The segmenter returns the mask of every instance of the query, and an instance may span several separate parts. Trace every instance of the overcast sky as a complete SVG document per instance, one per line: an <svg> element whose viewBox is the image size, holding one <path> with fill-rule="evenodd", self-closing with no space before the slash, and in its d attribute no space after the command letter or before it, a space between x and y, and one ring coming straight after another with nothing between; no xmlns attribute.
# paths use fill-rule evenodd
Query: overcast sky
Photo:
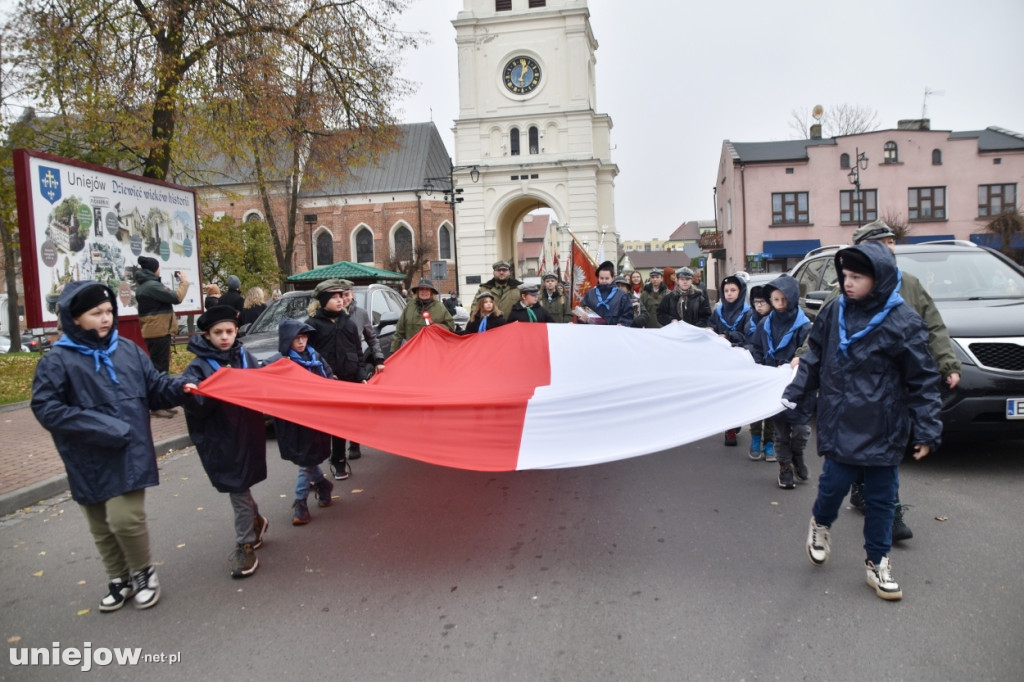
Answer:
<svg viewBox="0 0 1024 682"><path fill-rule="evenodd" d="M848 103L877 111L880 129L895 128L898 119L921 117L925 87L944 93L927 98L927 115L936 130L977 130L993 125L1024 134L1024 41L1018 35L1024 27L1024 3L1020 0L979 0L969 3L950 1L863 0L847 3L749 0L704 2L665 0L590 0L591 25L599 46L596 53L597 110L612 117L612 159L620 168L615 187L616 227L624 239L664 238L683 221L713 218L713 190L723 139L741 142L793 139L792 111ZM433 42L408 55L403 76L419 83L419 93L400 104L403 122L435 121L450 152L455 149L451 129L457 113L458 72L453 21L464 0L414 0L399 25L428 32Z"/></svg>

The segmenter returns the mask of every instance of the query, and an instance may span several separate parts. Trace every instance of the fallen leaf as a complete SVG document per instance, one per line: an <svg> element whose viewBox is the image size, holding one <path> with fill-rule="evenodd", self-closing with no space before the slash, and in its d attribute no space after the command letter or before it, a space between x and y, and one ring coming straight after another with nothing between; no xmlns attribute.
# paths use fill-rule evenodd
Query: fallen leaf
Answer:
<svg viewBox="0 0 1024 682"><path fill-rule="evenodd" d="M948 520L948 517L944 516L937 516L933 518L938 521L943 522Z"/></svg>
<svg viewBox="0 0 1024 682"><path fill-rule="evenodd" d="M281 497L282 499L288 497L284 494L279 495L280 499Z"/></svg>
<svg viewBox="0 0 1024 682"><path fill-rule="evenodd" d="M79 585L83 585L87 584L85 580L80 580L76 583Z"/></svg>
<svg viewBox="0 0 1024 682"><path fill-rule="evenodd" d="M203 511L203 507L197 507L196 511Z"/></svg>
<svg viewBox="0 0 1024 682"><path fill-rule="evenodd" d="M181 543L176 546L177 548L181 548L185 547L185 543Z"/></svg>
<svg viewBox="0 0 1024 682"><path fill-rule="evenodd" d="M353 489L351 492L354 494L358 494L363 492L363 489Z"/></svg>
<svg viewBox="0 0 1024 682"><path fill-rule="evenodd" d="M35 577L42 577L45 571L41 570L37 572L32 574L34 578Z"/></svg>
<svg viewBox="0 0 1024 682"><path fill-rule="evenodd" d="M46 555L46 551L42 551L38 554L41 556L45 556Z"/></svg>
<svg viewBox="0 0 1024 682"><path fill-rule="evenodd" d="M181 477L182 482L183 481L187 481L188 479L188 477Z"/></svg>
<svg viewBox="0 0 1024 682"><path fill-rule="evenodd" d="M89 607L85 609L79 610L76 615L81 616L88 614L90 611Z"/></svg>
<svg viewBox="0 0 1024 682"><path fill-rule="evenodd" d="M777 506L780 504L776 501L772 501L771 504L773 506Z"/></svg>
<svg viewBox="0 0 1024 682"><path fill-rule="evenodd" d="M6 642L13 644L21 641L21 637L17 635L15 635L8 638Z"/></svg>

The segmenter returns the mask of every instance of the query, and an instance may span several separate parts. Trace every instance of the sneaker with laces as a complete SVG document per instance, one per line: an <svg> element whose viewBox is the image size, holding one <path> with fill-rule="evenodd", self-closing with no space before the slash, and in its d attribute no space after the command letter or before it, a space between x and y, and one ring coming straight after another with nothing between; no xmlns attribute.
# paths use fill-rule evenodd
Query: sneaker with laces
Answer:
<svg viewBox="0 0 1024 682"><path fill-rule="evenodd" d="M851 487L850 500L851 506L864 513L866 505L863 492L864 490L864 483L854 482Z"/></svg>
<svg viewBox="0 0 1024 682"><path fill-rule="evenodd" d="M793 465L789 464L781 464L778 479L778 486L783 489L795 489Z"/></svg>
<svg viewBox="0 0 1024 682"><path fill-rule="evenodd" d="M110 580L108 587L109 592L101 600L99 607L100 612L112 612L121 609L126 601L132 597L135 593L135 587L131 576L127 575Z"/></svg>
<svg viewBox="0 0 1024 682"><path fill-rule="evenodd" d="M777 461L774 449L774 445L773 441L766 441L764 444L764 458L766 462L775 462Z"/></svg>
<svg viewBox="0 0 1024 682"><path fill-rule="evenodd" d="M797 481L802 482L808 481L809 475L809 470L805 463L803 454L798 455L794 454L793 457L793 465L795 476Z"/></svg>
<svg viewBox="0 0 1024 682"><path fill-rule="evenodd" d="M866 572L866 583L874 589L880 598L893 601L902 599L902 591L892 573L892 564L889 556L883 556L877 566L869 560L865 560Z"/></svg>
<svg viewBox="0 0 1024 682"><path fill-rule="evenodd" d="M729 446L737 446L737 430L733 429L730 429L726 431L724 439L724 445Z"/></svg>
<svg viewBox="0 0 1024 682"><path fill-rule="evenodd" d="M308 524L311 520L308 508L307 501L302 499L296 499L292 505L294 510L292 522L293 526L296 526Z"/></svg>
<svg viewBox="0 0 1024 682"><path fill-rule="evenodd" d="M325 478L317 483L310 485L316 495L319 507L324 508L332 505L332 500L331 495L335 485Z"/></svg>
<svg viewBox="0 0 1024 682"><path fill-rule="evenodd" d="M824 565L828 560L830 553L830 526L822 525L818 524L813 516L810 521L806 547L808 557L812 564L819 567Z"/></svg>
<svg viewBox="0 0 1024 682"><path fill-rule="evenodd" d="M892 542L908 540L913 538L913 532L907 525L904 520L904 512L911 506L898 503L895 506L895 513L892 534Z"/></svg>
<svg viewBox="0 0 1024 682"><path fill-rule="evenodd" d="M258 559L255 554L253 545L248 543L242 545L237 545L230 557L230 562L231 576L234 578L243 578L252 575L258 567Z"/></svg>
<svg viewBox="0 0 1024 682"><path fill-rule="evenodd" d="M347 480L351 475L351 468L347 460L338 461L332 460L330 464L330 469L335 480Z"/></svg>
<svg viewBox="0 0 1024 682"><path fill-rule="evenodd" d="M134 604L137 609L146 609L152 607L158 602L160 595L160 588L154 565L151 565L133 574L132 578L135 590L134 597Z"/></svg>
<svg viewBox="0 0 1024 682"><path fill-rule="evenodd" d="M269 520L265 517L258 514L254 519L253 524L256 535L256 539L252 544L253 549L259 549L262 545L264 536L269 526Z"/></svg>

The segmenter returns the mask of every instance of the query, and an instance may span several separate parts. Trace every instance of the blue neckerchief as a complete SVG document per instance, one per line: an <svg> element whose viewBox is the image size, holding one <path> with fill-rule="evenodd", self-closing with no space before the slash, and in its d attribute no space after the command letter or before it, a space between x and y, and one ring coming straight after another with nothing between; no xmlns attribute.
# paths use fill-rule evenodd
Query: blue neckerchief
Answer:
<svg viewBox="0 0 1024 682"><path fill-rule="evenodd" d="M872 317L865 328L847 338L847 330L845 314L847 299L845 295L841 296L839 306L839 336L840 340L837 350L837 359L840 355L849 358L849 346L870 333L884 320L892 309L904 301L899 293L902 281L902 272L897 269L897 282L895 287L884 304L883 308Z"/></svg>
<svg viewBox="0 0 1024 682"><path fill-rule="evenodd" d="M764 327L768 348L766 356L774 361L776 350L781 349L788 345L794 334L797 329L810 322L803 310L797 307L797 313L792 324L780 341L777 347L774 344L771 331L771 322L774 317L774 310L765 318Z"/></svg>
<svg viewBox="0 0 1024 682"><path fill-rule="evenodd" d="M487 322L488 316L484 315L481 319L478 329L478 333L484 333L487 329Z"/></svg>
<svg viewBox="0 0 1024 682"><path fill-rule="evenodd" d="M617 287L611 285L611 289L607 297L603 297L600 290L602 286L599 286L594 289L597 300L596 307L604 307L610 311L610 302L618 291Z"/></svg>
<svg viewBox="0 0 1024 682"><path fill-rule="evenodd" d="M216 360L211 357L207 357L206 359L208 363L213 369L215 371L219 370L222 366ZM239 355L241 362L241 369L248 369L248 363L244 351L240 351Z"/></svg>
<svg viewBox="0 0 1024 682"><path fill-rule="evenodd" d="M289 349L289 357L296 362L312 372L317 373L326 378L326 373L323 367L323 363L313 348L307 346L307 351L310 356L310 360L305 359L293 349Z"/></svg>
<svg viewBox="0 0 1024 682"><path fill-rule="evenodd" d="M743 316L747 311L751 309L749 305L745 301L742 308L731 325L724 317L723 312L723 304L719 303L715 310L723 325L730 331L735 332L737 327Z"/></svg>
<svg viewBox="0 0 1024 682"><path fill-rule="evenodd" d="M95 361L95 371L99 373L101 362L105 366L111 379L115 384L119 384L113 363L110 357L117 348L118 344L118 333L115 328L111 333L110 340L106 349L92 348L73 341L66 333L53 345L67 347L77 351L85 355L92 355Z"/></svg>

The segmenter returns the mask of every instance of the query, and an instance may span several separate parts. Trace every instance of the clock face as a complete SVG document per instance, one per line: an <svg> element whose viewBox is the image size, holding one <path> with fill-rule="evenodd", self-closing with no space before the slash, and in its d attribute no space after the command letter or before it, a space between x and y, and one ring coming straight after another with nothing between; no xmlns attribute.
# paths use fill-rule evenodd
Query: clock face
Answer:
<svg viewBox="0 0 1024 682"><path fill-rule="evenodd" d="M531 92L539 85L541 77L541 69L535 60L529 57L517 56L507 63L503 72L503 81L506 88L511 92L517 94L526 94Z"/></svg>

